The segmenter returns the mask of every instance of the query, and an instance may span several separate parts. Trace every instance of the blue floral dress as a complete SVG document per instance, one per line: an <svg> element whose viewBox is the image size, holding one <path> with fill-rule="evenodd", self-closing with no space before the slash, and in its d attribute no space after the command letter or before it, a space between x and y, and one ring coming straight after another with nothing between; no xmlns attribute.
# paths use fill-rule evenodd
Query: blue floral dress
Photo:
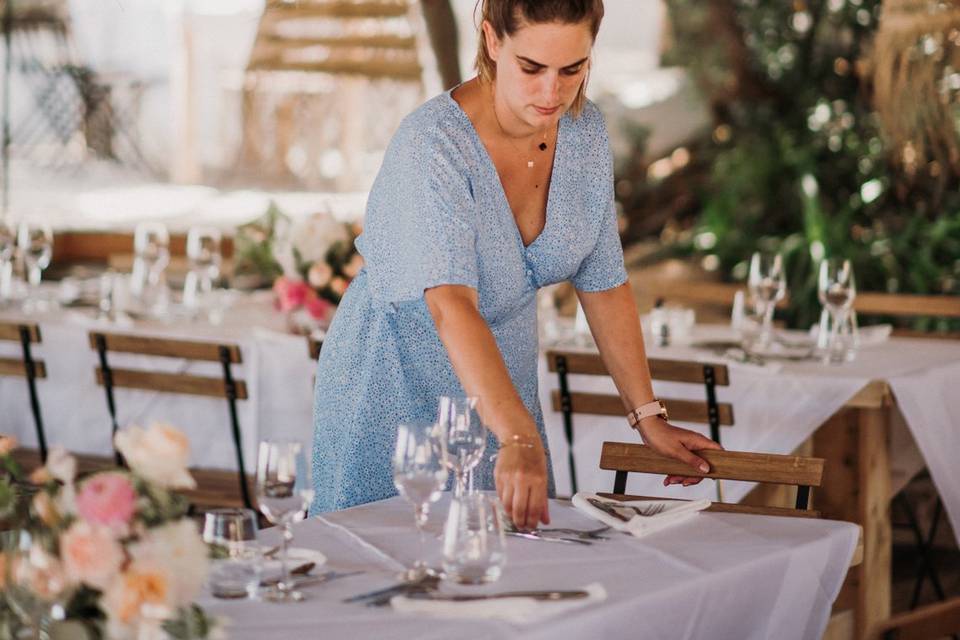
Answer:
<svg viewBox="0 0 960 640"><path fill-rule="evenodd" d="M424 300L425 289L446 284L466 285L478 291L480 312L492 331L513 382L546 443L537 386L538 345L536 291L541 287L569 279L581 292L613 289L627 280L617 226L613 194L612 159L604 121L596 106L589 102L579 118L566 115L560 121L543 232L525 248L497 172L472 123L448 91L425 103L403 121L390 144L368 199L364 231L356 243L367 264L347 290L325 340L317 371L314 412L313 478L316 495L310 513L331 511L397 495L390 468L398 423L435 420L438 396L463 393ZM492 489L495 440L491 435L485 457L475 472L477 487Z"/></svg>

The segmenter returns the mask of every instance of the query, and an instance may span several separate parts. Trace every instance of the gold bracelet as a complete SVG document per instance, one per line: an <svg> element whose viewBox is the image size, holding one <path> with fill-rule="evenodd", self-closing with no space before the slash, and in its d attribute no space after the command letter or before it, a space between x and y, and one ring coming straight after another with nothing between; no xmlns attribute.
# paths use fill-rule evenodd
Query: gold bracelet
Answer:
<svg viewBox="0 0 960 640"><path fill-rule="evenodd" d="M499 445L500 449L510 446L517 446L532 449L536 447L536 442L517 434L513 434L505 440L500 440Z"/></svg>

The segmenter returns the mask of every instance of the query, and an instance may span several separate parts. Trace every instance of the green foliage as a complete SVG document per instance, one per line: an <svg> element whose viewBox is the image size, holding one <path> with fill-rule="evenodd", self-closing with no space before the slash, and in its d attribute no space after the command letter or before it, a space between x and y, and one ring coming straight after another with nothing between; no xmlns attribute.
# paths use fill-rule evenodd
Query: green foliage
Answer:
<svg viewBox="0 0 960 640"><path fill-rule="evenodd" d="M932 166L909 178L895 170L870 102L868 82L858 74L877 24L881 0L813 0L789 3L730 0L706 3L695 0L667 0L677 42L666 63L686 65L695 76L716 118L712 138L703 150L711 167L709 178L697 191L700 212L692 233L682 234L678 251L717 257L721 274L734 280L744 279L749 255L757 249L781 250L788 264L791 306L785 317L793 326L808 326L819 314L815 283L816 260L824 256L843 256L853 259L859 290L960 295L960 194L955 177L942 175Z"/></svg>
<svg viewBox="0 0 960 640"><path fill-rule="evenodd" d="M282 274L282 269L273 256L273 247L279 228L289 228L290 220L272 200L265 214L253 222L238 227L235 237L235 273L242 276L246 275L259 278L261 286L269 286L275 278Z"/></svg>

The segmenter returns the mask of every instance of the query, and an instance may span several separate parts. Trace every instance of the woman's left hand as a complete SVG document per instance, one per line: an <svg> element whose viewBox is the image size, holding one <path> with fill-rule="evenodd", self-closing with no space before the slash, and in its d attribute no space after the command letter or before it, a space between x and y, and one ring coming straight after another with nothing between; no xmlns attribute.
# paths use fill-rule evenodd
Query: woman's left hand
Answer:
<svg viewBox="0 0 960 640"><path fill-rule="evenodd" d="M696 432L671 425L659 417L652 417L640 422L640 431L644 442L657 452L677 459L704 473L709 472L709 465L704 459L696 455L694 451L705 449L722 450L723 448L716 442ZM670 475L664 479L664 485L681 484L688 486L700 483L702 477Z"/></svg>

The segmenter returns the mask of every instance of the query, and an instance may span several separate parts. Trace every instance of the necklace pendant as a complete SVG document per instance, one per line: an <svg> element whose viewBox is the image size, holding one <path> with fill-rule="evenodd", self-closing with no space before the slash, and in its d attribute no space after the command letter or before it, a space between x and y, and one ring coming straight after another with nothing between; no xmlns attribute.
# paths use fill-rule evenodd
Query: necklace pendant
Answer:
<svg viewBox="0 0 960 640"><path fill-rule="evenodd" d="M527 167L529 168L533 168L534 166L534 161L530 160L527 163Z"/></svg>

